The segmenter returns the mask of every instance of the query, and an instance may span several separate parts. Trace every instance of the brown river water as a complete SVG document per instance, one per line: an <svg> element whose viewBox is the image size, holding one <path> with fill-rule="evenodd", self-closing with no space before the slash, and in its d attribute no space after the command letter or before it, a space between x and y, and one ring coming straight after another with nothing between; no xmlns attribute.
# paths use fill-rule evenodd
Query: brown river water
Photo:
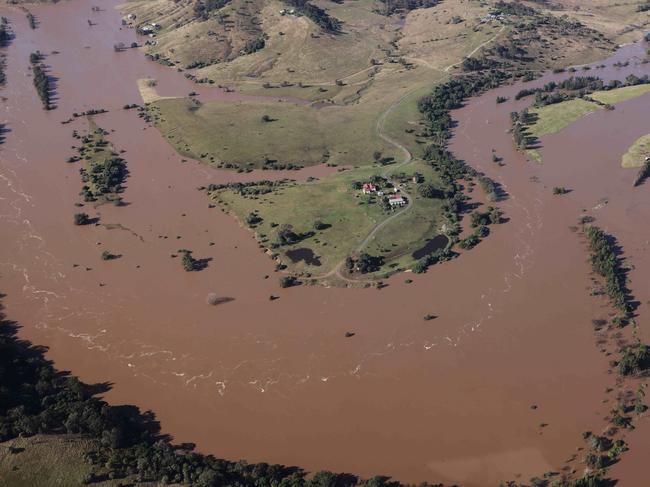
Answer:
<svg viewBox="0 0 650 487"><path fill-rule="evenodd" d="M581 432L604 428L608 405L601 402L615 379L607 373L608 358L597 350L591 320L608 316L606 301L589 295L590 279L584 244L569 228L585 210L617 236L632 265L631 287L641 304L640 330L648 332L650 209L647 185L632 190L633 172L620 169L619 157L637 137L650 132L650 95L590 115L563 132L543 139L544 165L529 163L514 149L509 133L509 112L523 107L525 101L495 105L497 94L514 94L520 87L505 87L477 98L455 114L459 124L450 148L460 157L500 182L509 195L500 205L509 219L473 250L406 283L404 274L392 277L384 289L279 288L272 261L261 252L248 232L209 203L197 186L235 180L326 175L328 168L318 167L290 173L236 173L214 170L192 161L184 163L159 134L122 105L140 102L136 79L156 77L161 95L180 96L196 90L202 97L239 99L242 95L194 85L172 70L147 61L135 50L115 54L113 44L133 41L133 31L119 31L120 18L107 1L103 12L92 12L88 0L73 0L66 3L30 7L40 22L38 30L29 29L23 11L2 7L0 14L9 17L17 37L6 50L8 78L0 114L9 131L0 150L0 281L8 316L22 324L22 337L47 346L54 363L88 381L114 383L107 400L154 410L165 432L179 442L195 442L200 451L231 459L273 462L368 475L383 474L405 481L436 481L475 486L495 485L500 480L531 477L558 468L582 443ZM83 210L116 227L72 225L81 186L77 165L64 162L73 152L72 129L85 130L85 120L59 124L73 113L96 107L111 110L95 119L118 149L124 149L130 172L123 207L105 206ZM45 61L56 78L57 110L43 111L29 76L29 53L38 50L49 54ZM650 442L650 427L641 422L629 440L633 450L614 471L636 486ZM212 258L206 270L188 274L171 255L180 248L191 248L197 258ZM633 61L627 68L590 71L605 78L647 73L650 67ZM644 54L642 45L624 47L608 63ZM210 292L229 299L216 307L205 304ZM563 198L550 195L555 184L574 190ZM104 249L123 256L107 263L99 257ZM505 159L503 168L491 163L491 148Z"/></svg>

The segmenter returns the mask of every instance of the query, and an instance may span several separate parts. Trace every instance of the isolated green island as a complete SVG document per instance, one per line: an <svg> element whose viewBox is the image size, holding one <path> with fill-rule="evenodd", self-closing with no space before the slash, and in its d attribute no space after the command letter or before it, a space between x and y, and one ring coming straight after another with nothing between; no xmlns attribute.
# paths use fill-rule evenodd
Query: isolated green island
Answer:
<svg viewBox="0 0 650 487"><path fill-rule="evenodd" d="M650 160L650 134L648 134L639 138L628 150L623 156L621 164L625 168L634 168L641 167Z"/></svg>

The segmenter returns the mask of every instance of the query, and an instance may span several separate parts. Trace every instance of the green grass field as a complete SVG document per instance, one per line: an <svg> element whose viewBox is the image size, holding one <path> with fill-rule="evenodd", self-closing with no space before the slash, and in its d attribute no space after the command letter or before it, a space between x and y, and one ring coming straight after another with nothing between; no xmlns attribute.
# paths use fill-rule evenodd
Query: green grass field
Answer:
<svg viewBox="0 0 650 487"><path fill-rule="evenodd" d="M234 215L243 225L247 216L254 211L264 220L254 229L261 243L268 247L275 241L278 227L273 225L291 224L295 233L304 233L314 230L314 222L320 220L331 227L317 231L314 236L293 245L284 246L274 251L280 254L296 248L309 248L320 258L321 266L309 266L301 261L293 265L287 257L281 255L281 259L295 271L323 274L331 270L348 255L373 227L376 223L385 217L380 205L372 203L373 199L351 188L352 181L361 181L377 171L370 168L361 170L347 171L319 180L302 184L290 184L271 193L257 197L244 197L230 190L220 190L212 196L219 204Z"/></svg>
<svg viewBox="0 0 650 487"><path fill-rule="evenodd" d="M292 272L309 273L316 277L330 272L347 257L355 252L363 240L377 224L394 214L394 210L385 210L377 196L364 194L352 188L352 183L368 181L371 176L381 174L383 167L371 166L342 172L322 179L300 184L292 183L270 193L258 196L243 196L229 189L218 190L212 194L213 200L237 218L244 227L248 215L254 212L263 219L253 230L261 243L272 252L277 254ZM404 183L404 189L413 196L412 206L407 213L393 221L379 232L363 251L376 255L383 255L388 263L401 258L400 265L413 264L410 254L425 244L427 240L440 233L438 217L443 200L422 198L418 195L414 183ZM290 224L296 233L315 231L314 235L295 244L272 249L271 244L277 241L277 230L284 224ZM406 167L396 169L395 173L402 174L408 180L416 171L423 175L426 181L435 185L439 182L430 167L422 163L415 162ZM320 260L320 266L309 265L302 261L294 263L284 254L289 250L309 248ZM323 230L314 230L314 224L318 219L330 227ZM381 271L391 269L390 264Z"/></svg>
<svg viewBox="0 0 650 487"><path fill-rule="evenodd" d="M182 154L208 162L211 155L217 163L222 162L235 163L244 167L262 167L267 157L282 164L313 165L323 163L364 165L372 162L373 151L380 151L386 156L397 156L394 148L380 139L376 133L374 117L368 112L351 110L346 107L328 107L320 109L285 103L208 102L193 110L189 101L182 99L159 100L150 106L150 111L155 117L156 126L172 145ZM263 121L264 116L270 117L272 121Z"/></svg>
<svg viewBox="0 0 650 487"><path fill-rule="evenodd" d="M92 467L84 462L82 455L92 447L90 442L81 439L71 438L65 441L57 437L40 436L26 439L20 438L0 444L0 486L12 487L61 486L82 485L84 477L92 472ZM19 453L9 453L9 445L24 450Z"/></svg>
<svg viewBox="0 0 650 487"><path fill-rule="evenodd" d="M540 138L546 135L557 133L575 122L584 116L599 109L599 105L580 98L571 100L556 104L549 105L539 108L532 109L531 112L538 116L537 121L529 127L530 134L536 137Z"/></svg>
<svg viewBox="0 0 650 487"><path fill-rule="evenodd" d="M596 92L591 95L592 98L602 103L613 105L638 97L650 92L650 84L642 84L640 85L624 87L613 90Z"/></svg>
<svg viewBox="0 0 650 487"><path fill-rule="evenodd" d="M622 157L622 167L627 168L637 168L643 166L649 156L650 158L650 134L649 134L638 139L628 150Z"/></svg>
<svg viewBox="0 0 650 487"><path fill-rule="evenodd" d="M64 487L84 485L84 481L90 473L103 474L84 460L84 456L95 448L93 441L75 435L38 435L28 438L17 438L0 444L0 487ZM90 485L100 487L113 487L130 484L134 479L110 480L106 478L94 482ZM147 482L136 484L145 487L152 487L160 484ZM10 452L10 447L14 447L14 452Z"/></svg>
<svg viewBox="0 0 650 487"><path fill-rule="evenodd" d="M530 135L540 137L559 132L586 115L603 108L601 106L587 99L577 98L571 100L529 110L538 116L538 120L529 126ZM588 96L604 104L614 105L643 95L650 92L650 84L618 88L613 90L598 91Z"/></svg>

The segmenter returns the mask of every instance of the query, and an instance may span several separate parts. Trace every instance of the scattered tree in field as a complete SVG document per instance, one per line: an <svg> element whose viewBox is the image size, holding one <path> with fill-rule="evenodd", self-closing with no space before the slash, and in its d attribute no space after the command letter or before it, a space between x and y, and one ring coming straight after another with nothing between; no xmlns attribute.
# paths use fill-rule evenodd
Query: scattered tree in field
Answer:
<svg viewBox="0 0 650 487"><path fill-rule="evenodd" d="M292 225L288 224L284 224L279 227L277 234L278 245L290 245L299 241L301 237L293 231Z"/></svg>
<svg viewBox="0 0 650 487"><path fill-rule="evenodd" d="M428 198L428 199L441 197L444 195L432 185L428 183L418 185L418 193L424 198Z"/></svg>
<svg viewBox="0 0 650 487"><path fill-rule="evenodd" d="M246 44L242 50L242 54L246 55L247 54L251 54L260 50L264 48L266 44L266 37L263 35L261 36L246 43Z"/></svg>
<svg viewBox="0 0 650 487"><path fill-rule="evenodd" d="M313 225L314 230L323 230L328 228L330 226L320 220L316 220Z"/></svg>
<svg viewBox="0 0 650 487"><path fill-rule="evenodd" d="M257 225L263 221L263 220L260 216L255 213L251 212L246 218L245 220L247 224L251 227L253 227Z"/></svg>
<svg viewBox="0 0 650 487"><path fill-rule="evenodd" d="M375 272L379 271L384 262L384 256L373 256L363 252L357 259L350 257L347 258L345 264L346 268L350 273L359 272L363 274Z"/></svg>
<svg viewBox="0 0 650 487"><path fill-rule="evenodd" d="M279 280L279 284L281 288L288 288L293 286L297 284L297 279L293 276L282 276Z"/></svg>

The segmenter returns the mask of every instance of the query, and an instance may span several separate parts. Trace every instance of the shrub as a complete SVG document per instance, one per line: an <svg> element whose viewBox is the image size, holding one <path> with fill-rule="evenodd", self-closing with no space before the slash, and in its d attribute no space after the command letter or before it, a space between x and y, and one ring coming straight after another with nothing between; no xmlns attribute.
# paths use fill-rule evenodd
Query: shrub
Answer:
<svg viewBox="0 0 650 487"><path fill-rule="evenodd" d="M75 225L86 225L90 223L90 218L88 214L84 213L76 213L73 220Z"/></svg>
<svg viewBox="0 0 650 487"><path fill-rule="evenodd" d="M279 283L280 287L283 288L288 288L293 286L297 284L297 279L293 276L284 276L280 278Z"/></svg>
<svg viewBox="0 0 650 487"><path fill-rule="evenodd" d="M116 258L117 256L113 254L109 251L108 250L104 250L101 255L101 259L105 261L112 260Z"/></svg>

